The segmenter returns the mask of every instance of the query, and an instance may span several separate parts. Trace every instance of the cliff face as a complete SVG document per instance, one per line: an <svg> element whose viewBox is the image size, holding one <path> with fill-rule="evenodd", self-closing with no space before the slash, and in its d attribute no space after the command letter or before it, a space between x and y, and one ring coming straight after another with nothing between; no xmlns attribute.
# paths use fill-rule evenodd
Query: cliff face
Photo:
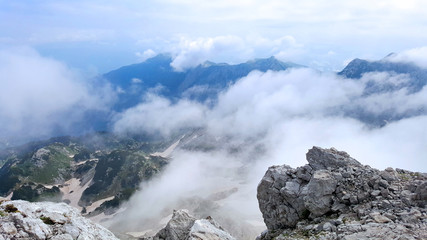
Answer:
<svg viewBox="0 0 427 240"><path fill-rule="evenodd" d="M398 169L388 168L382 171L363 165L344 152L333 149L324 149L314 146L306 155L309 164L295 169L285 165L270 167L258 186L258 194L259 206L268 229L258 239L361 239L427 239L427 175Z"/></svg>
<svg viewBox="0 0 427 240"><path fill-rule="evenodd" d="M35 203L20 200L12 201L5 201L3 200L0 205L0 240L19 239L39 239L66 240L79 239L77 240L90 239L117 240L117 238L109 231L103 227L81 216L77 210L64 203L41 202Z"/></svg>

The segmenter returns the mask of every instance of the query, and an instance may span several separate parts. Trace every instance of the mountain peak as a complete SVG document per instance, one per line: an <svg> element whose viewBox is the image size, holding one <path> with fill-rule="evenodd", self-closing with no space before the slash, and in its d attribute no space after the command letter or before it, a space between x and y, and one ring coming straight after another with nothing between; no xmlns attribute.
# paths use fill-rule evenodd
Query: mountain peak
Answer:
<svg viewBox="0 0 427 240"><path fill-rule="evenodd" d="M262 63L271 62L269 63L277 62L281 62L273 56L270 57L266 58L256 58L252 60L247 61L247 63L257 63L264 62Z"/></svg>
<svg viewBox="0 0 427 240"><path fill-rule="evenodd" d="M348 78L360 78L363 74L364 73L372 71L372 67L369 65L369 61L357 58L356 58L347 64L347 65L342 71L337 74L344 76Z"/></svg>
<svg viewBox="0 0 427 240"><path fill-rule="evenodd" d="M290 62L284 62L280 60L273 56L272 56L268 58L260 58L252 60L247 62L247 64L253 65L258 69L262 71L272 70L275 71L285 70L285 69L293 67L304 67L304 66Z"/></svg>
<svg viewBox="0 0 427 240"><path fill-rule="evenodd" d="M149 58L143 62L141 63L148 63L165 62L170 62L168 63L172 62L172 56L170 54L162 53L160 54L159 54L153 57Z"/></svg>

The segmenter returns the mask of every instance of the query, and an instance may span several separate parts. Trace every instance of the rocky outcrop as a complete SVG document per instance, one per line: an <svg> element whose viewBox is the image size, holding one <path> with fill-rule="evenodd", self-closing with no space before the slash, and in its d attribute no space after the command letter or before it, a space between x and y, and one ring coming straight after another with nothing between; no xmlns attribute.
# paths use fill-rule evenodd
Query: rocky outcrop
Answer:
<svg viewBox="0 0 427 240"><path fill-rule="evenodd" d="M314 147L305 155L309 164L295 169L285 165L270 167L258 186L258 201L267 229L258 239L267 239L364 239L427 239L427 220L426 216L427 194L427 175L422 173L415 173L404 170L388 168L382 171L363 165L344 152L333 149L325 149Z"/></svg>
<svg viewBox="0 0 427 240"><path fill-rule="evenodd" d="M183 210L177 210L176 212L175 210L171 219L166 226L166 227L159 231L154 237L150 237L142 238L144 240L236 240L228 233L216 222L210 217L208 217L205 219L197 219L191 216L187 211Z"/></svg>
<svg viewBox="0 0 427 240"><path fill-rule="evenodd" d="M12 201L5 201L3 200L0 205L0 240L19 239L40 239L63 240L73 240L71 239L86 240L97 239L114 240L118 239L112 233L103 227L94 223L80 215L77 210L64 203L58 203L44 202L32 203L20 200Z"/></svg>

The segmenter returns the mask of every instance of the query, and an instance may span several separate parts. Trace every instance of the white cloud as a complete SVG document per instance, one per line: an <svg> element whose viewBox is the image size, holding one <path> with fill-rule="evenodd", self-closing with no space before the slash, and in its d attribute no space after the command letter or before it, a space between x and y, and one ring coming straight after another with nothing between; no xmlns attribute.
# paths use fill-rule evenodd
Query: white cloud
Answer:
<svg viewBox="0 0 427 240"><path fill-rule="evenodd" d="M26 139L34 137L41 137L47 134L51 134L55 128L66 128L74 122L79 120L84 112L90 109L101 110L105 109L107 103L111 101L108 89L103 89L103 86L99 86L98 93L94 94L91 92L89 84L83 82L79 75L69 69L63 64L52 59L42 57L36 52L29 48L17 48L6 50L0 50L0 74L2 77L0 92L0 128L3 136L13 136L17 139Z"/></svg>
<svg viewBox="0 0 427 240"><path fill-rule="evenodd" d="M145 50L142 54L141 52L136 52L136 54L135 54L141 62L143 62L148 59L153 57L157 54L154 50L150 49Z"/></svg>
<svg viewBox="0 0 427 240"><path fill-rule="evenodd" d="M354 102L354 105L364 109L366 111L375 115L379 115L383 113L390 113L392 117L400 116L402 115L419 111L426 111L427 107L427 90L425 87L422 91L412 94L408 93L407 89L403 89L393 92L386 92L384 93L371 95L365 98L359 99Z"/></svg>
<svg viewBox="0 0 427 240"><path fill-rule="evenodd" d="M365 85L371 82L375 82L377 90L384 90L384 91L356 99L352 102L351 106L362 109L372 114L377 115L388 113L392 116L401 116L420 111L427 111L427 88L425 87L414 94L405 87L400 88L411 81L413 81L408 74L398 74L386 72L373 72L364 74L360 80ZM396 86L399 90L389 90Z"/></svg>
<svg viewBox="0 0 427 240"><path fill-rule="evenodd" d="M217 62L238 63L257 58L275 56L284 61L297 61L302 58L304 52L303 45L298 43L292 36L284 36L276 39L272 39L256 36L241 37L234 35L222 36L192 39L188 37L181 37L178 45L173 41L168 50L172 52L174 56L172 65L176 70L181 71L201 64L207 60Z"/></svg>
<svg viewBox="0 0 427 240"><path fill-rule="evenodd" d="M131 81L132 84L139 84L143 82L141 79L137 78L132 78Z"/></svg>
<svg viewBox="0 0 427 240"><path fill-rule="evenodd" d="M177 70L180 71L184 70L188 68L194 67L208 60L213 60L221 58L221 54L225 54L228 56L235 54L237 55L242 54L244 58L246 49L244 45L244 41L240 38L235 36L220 36L213 38L199 38L195 40L188 39L186 38L182 38L178 47L175 51L175 56L171 65L173 67Z"/></svg>
<svg viewBox="0 0 427 240"><path fill-rule="evenodd" d="M423 46L425 47L416 48L407 50L400 53L395 54L387 58L386 59L386 60L394 62L403 62L412 63L422 68L427 69L427 47Z"/></svg>
<svg viewBox="0 0 427 240"><path fill-rule="evenodd" d="M408 83L411 81L409 74L398 74L387 72L369 72L364 74L360 80L361 81L365 84L369 82L375 82L375 84L380 86L383 85L391 85L396 87L403 84Z"/></svg>
<svg viewBox="0 0 427 240"><path fill-rule="evenodd" d="M255 70L219 95L218 103L212 108L187 100L183 100L173 103L163 98L150 95L145 102L123 113L118 119L115 126L117 131L158 131L166 135L178 129L193 127L205 127L209 134L215 136L227 136L238 139L248 139L257 138L277 129L291 122L303 123L319 121L326 125L329 119L332 123L330 129L334 129L336 121L346 122L356 126L357 131L349 131L350 127L342 133L350 139L364 128L362 123L342 117L346 109L361 109L378 115L384 113L402 114L427 108L427 89L425 88L416 93L409 93L406 88L395 91L388 91L362 96L365 86L368 82L373 80L379 83L399 84L408 81L407 75L399 75L384 73L374 73L365 75L362 79L357 81L340 78L333 74L327 74L308 69L293 69L279 72L270 71L263 73ZM294 128L297 132L301 128ZM321 127L327 129L325 125Z"/></svg>
<svg viewBox="0 0 427 240"><path fill-rule="evenodd" d="M346 81L329 74L324 74L308 69L294 69L284 72L276 72L270 71L266 73L257 72L253 72L238 82L223 94L219 98L218 105L212 113L213 117L207 121L212 123L212 128L214 132L231 129L234 131L233 136L237 133L252 133L256 131L263 132L285 119L297 117L322 117L328 110L341 105L349 104L352 99L360 94L363 90L363 86L353 81ZM215 129L217 125L221 125L222 122L231 127L225 128ZM252 115L257 117L248 117Z"/></svg>
<svg viewBox="0 0 427 240"><path fill-rule="evenodd" d="M124 2L90 0L92 1L39 1L22 4L11 3L7 1L0 3L0 17L7 20L0 23L2 31L1 39L5 39L8 45L17 43L39 45L45 43L56 43L40 46L56 56L68 61L80 57L62 50L77 42L85 46L85 50L95 53L102 51L112 54L111 58L118 62L117 66L128 64L131 57L140 49L152 49L159 53L168 48L177 36L186 36L194 42L198 39L214 38L222 36L235 36L245 41L248 36L254 35L273 40L286 36L293 36L311 56L297 59L302 65L315 65L316 60L323 69L339 69L344 60L355 57L379 59L391 52L395 52L424 45L427 30L425 24L426 16L423 9L427 8L427 3L422 0L407 1L403 4L399 0L387 1L350 0L346 1L331 0L327 1L256 0L246 1L187 1L165 0L151 2L132 0ZM205 49L204 54L180 53L187 59L201 61L206 57L195 57L200 55L215 58L216 53ZM287 49L274 53L287 59L299 54L300 49ZM235 60L236 51L232 48L219 53L227 62ZM191 66L191 61L177 60L178 66ZM118 48L123 49L120 53L111 50ZM333 56L326 54L330 51L336 52ZM129 56L125 60L116 56ZM263 57L254 53L253 57ZM92 64L101 65L101 61Z"/></svg>
<svg viewBox="0 0 427 240"><path fill-rule="evenodd" d="M218 104L212 108L186 100L173 104L162 98L152 97L134 109L124 113L116 124L118 131L123 125L128 130L146 131L150 129L156 129L167 135L183 127L203 127L206 131L208 145L216 149L208 151L190 150L182 149L174 153L172 162L157 179L141 186L142 191L136 194L129 203L132 208L114 223L118 229L139 230L144 227L149 228L173 209L188 208L203 217L207 214L211 215L235 235L243 239L253 239L260 230L253 223L263 223L257 206L256 187L269 165L286 164L296 167L306 164L305 154L311 146L332 147L346 151L362 163L382 170L388 166L426 172L427 142L427 115L423 115L392 122L381 128L372 128L357 120L345 117L340 110L357 106L379 113L383 111L402 112L425 106L427 95L426 89L414 94L408 94L405 89L391 93L373 94L367 97L361 97L368 77L380 83L390 81L397 84L406 81L405 75L373 74L357 81L342 78L308 69L296 69L287 71L262 73L254 71L220 94ZM215 205L210 195L234 187L239 190ZM210 213L201 212L202 208ZM202 147L205 142L201 139Z"/></svg>
<svg viewBox="0 0 427 240"><path fill-rule="evenodd" d="M203 125L205 117L205 108L203 105L185 100L180 101L176 104L172 104L169 100L156 96L152 94L148 94L145 99L145 102L133 108L129 109L117 116L118 119L113 127L116 132L142 132L152 134L160 134L164 136L167 136L176 130L191 127L198 127Z"/></svg>

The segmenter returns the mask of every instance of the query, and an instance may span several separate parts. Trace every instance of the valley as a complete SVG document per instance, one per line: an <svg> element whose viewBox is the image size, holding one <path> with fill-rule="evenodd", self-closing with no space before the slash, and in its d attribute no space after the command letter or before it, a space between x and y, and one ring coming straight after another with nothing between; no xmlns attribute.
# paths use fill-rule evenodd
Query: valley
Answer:
<svg viewBox="0 0 427 240"><path fill-rule="evenodd" d="M57 137L4 148L0 152L2 165L0 171L0 195L16 200L64 202L75 208L84 216L107 227L122 239L144 238L157 233L172 217L171 212L178 209L186 209L196 218L213 217L237 239L253 239L266 228L258 211L255 188L264 170L270 165L291 157L303 144L294 149L286 142L299 137L290 130L282 130L285 136L277 136L275 130L298 119L308 126L322 119L337 119L338 125L330 129L335 135L344 127L366 126L375 131L387 129L402 120L425 118L426 108L422 105L409 105L398 111L391 111L392 105L378 111L372 111L371 104L377 104L377 97L398 95L403 91L407 91L406 99L416 98L424 94L426 70L406 63L388 63L387 58L373 62L356 59L338 73L326 73L316 72L300 65L281 62L274 58L259 59L236 65L206 63L186 72L175 72L169 67L172 60L165 55L159 55L140 64L123 67L99 77L109 82L118 92L118 100L111 109L112 117L104 119L101 115L88 122L93 129L109 125L113 127L82 135ZM286 97L290 88L300 88L301 96L315 93L315 89L293 79L298 74L301 82L313 77L318 78L334 95L320 95L317 100L295 110ZM284 105L266 102L271 95L283 98ZM286 147L286 154L270 155L279 147ZM264 81L265 86L258 90L259 81ZM247 96L240 92L249 89ZM309 145L320 141L306 141ZM162 86L158 92L151 90ZM316 108L321 108L318 116Z"/></svg>

